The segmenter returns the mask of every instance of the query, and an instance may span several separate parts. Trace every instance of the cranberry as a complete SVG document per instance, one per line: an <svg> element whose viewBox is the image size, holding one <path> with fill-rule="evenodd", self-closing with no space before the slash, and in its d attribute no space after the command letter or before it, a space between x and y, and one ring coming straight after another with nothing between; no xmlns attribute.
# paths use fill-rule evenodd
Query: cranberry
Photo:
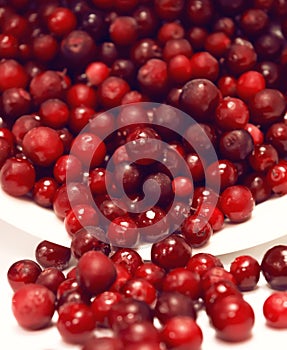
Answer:
<svg viewBox="0 0 287 350"><path fill-rule="evenodd" d="M168 74L169 78L173 80L176 84L181 84L185 83L192 78L192 68L190 60L186 56L182 54L178 54L171 58L168 63Z"/></svg>
<svg viewBox="0 0 287 350"><path fill-rule="evenodd" d="M81 256L78 262L77 267L77 277L79 284L88 294L93 295L99 294L103 292L108 289L114 282L116 278L116 270L113 261L101 252L97 251L88 251Z"/></svg>
<svg viewBox="0 0 287 350"><path fill-rule="evenodd" d="M201 290L200 287L200 280L199 275L185 268L181 267L180 268L176 268L168 272L163 280L162 290L166 292L174 292L172 291L178 292L190 297L191 299L195 300L199 298Z"/></svg>
<svg viewBox="0 0 287 350"><path fill-rule="evenodd" d="M47 24L50 31L52 33L58 36L63 37L70 33L71 31L75 29L77 22L76 16L74 14L70 9L63 7L58 7L53 11L52 11L47 20Z"/></svg>
<svg viewBox="0 0 287 350"><path fill-rule="evenodd" d="M140 186L142 182L142 175L139 168L136 164L130 164L125 162L121 162L115 166L114 171L115 183L120 189L122 184L123 188L123 189L125 193L130 194L139 192Z"/></svg>
<svg viewBox="0 0 287 350"><path fill-rule="evenodd" d="M46 63L52 61L56 56L59 50L59 46L58 42L55 37L49 34L40 34L33 39L32 44L32 52L35 57L36 58L41 62Z"/></svg>
<svg viewBox="0 0 287 350"><path fill-rule="evenodd" d="M283 195L287 193L287 167L285 163L279 161L279 163L272 166L268 171L266 175L266 179L267 185L271 188L272 192L278 195Z"/></svg>
<svg viewBox="0 0 287 350"><path fill-rule="evenodd" d="M159 343L160 338L158 329L150 322L145 321L141 321L133 324L128 325L126 328L119 331L118 334L120 338L124 345L137 346L142 343Z"/></svg>
<svg viewBox="0 0 287 350"><path fill-rule="evenodd" d="M178 176L173 179L172 184L173 191L176 197L187 197L191 198L193 194L194 188L193 183L188 177L182 176Z"/></svg>
<svg viewBox="0 0 287 350"><path fill-rule="evenodd" d="M259 280L260 274L260 265L256 259L251 256L245 255L240 255L231 262L230 268L230 272L232 273L236 280L238 288L242 291L253 290L256 286Z"/></svg>
<svg viewBox="0 0 287 350"><path fill-rule="evenodd" d="M140 278L134 277L130 279L122 286L121 290L121 294L125 297L130 297L136 300L144 301L145 303L150 305L154 303L156 299L156 290L154 286L149 282L147 280Z"/></svg>
<svg viewBox="0 0 287 350"><path fill-rule="evenodd" d="M211 19L213 15L213 5L212 1L208 0L201 0L198 2L195 0L189 0L187 3L187 15L189 20L196 25L203 26L210 22Z"/></svg>
<svg viewBox="0 0 287 350"><path fill-rule="evenodd" d="M115 127L115 123L114 116L111 114L106 112L102 112L102 113L95 114L89 121L89 131L96 134L99 137L103 139L108 135L109 135L114 131Z"/></svg>
<svg viewBox="0 0 287 350"><path fill-rule="evenodd" d="M88 204L79 204L77 205L73 205L72 207L67 213L64 220L64 225L67 232L71 237L78 231L83 228L91 226L97 226L99 222L99 219L98 214L94 207Z"/></svg>
<svg viewBox="0 0 287 350"><path fill-rule="evenodd" d="M103 161L105 157L106 153L106 147L103 141L97 136L89 132L83 132L75 137L73 141L71 152L76 157L81 160L83 165L93 168L100 165Z"/></svg>
<svg viewBox="0 0 287 350"><path fill-rule="evenodd" d="M247 105L240 99L233 97L226 97L221 100L216 109L216 115L215 120L218 126L223 130L241 129L245 127L249 120L249 111Z"/></svg>
<svg viewBox="0 0 287 350"><path fill-rule="evenodd" d="M212 227L211 226L208 222L207 218L204 216L194 215L190 215L190 216L186 218L182 225L181 230L184 237L187 243L192 247L197 248L202 246L206 244L210 239L213 233Z"/></svg>
<svg viewBox="0 0 287 350"><path fill-rule="evenodd" d="M224 190L220 197L219 201L219 205L223 212L228 218L232 222L242 222L247 220L251 217L254 206L254 200L251 192L246 186L240 185L236 185L228 187Z"/></svg>
<svg viewBox="0 0 287 350"><path fill-rule="evenodd" d="M201 283L203 294L213 285L218 282L227 281L228 281L236 285L236 280L234 276L229 272L227 270L220 266L214 266L205 271L201 277Z"/></svg>
<svg viewBox="0 0 287 350"><path fill-rule="evenodd" d="M263 305L263 313L268 325L275 328L286 328L287 326L287 308L286 304L287 296L287 292L283 291L279 291L281 292L275 292L270 295L265 301Z"/></svg>
<svg viewBox="0 0 287 350"><path fill-rule="evenodd" d="M83 228L77 231L73 236L71 242L71 251L73 255L78 260L82 255L88 251L93 250L100 251L108 256L111 250L109 245L99 240L103 236L105 235L104 231L100 227L96 227L92 226L92 227Z"/></svg>
<svg viewBox="0 0 287 350"><path fill-rule="evenodd" d="M46 287L50 290L56 295L59 285L66 279L64 274L62 271L55 267L48 267L43 270L38 276L36 280L36 284L42 285Z"/></svg>
<svg viewBox="0 0 287 350"><path fill-rule="evenodd" d="M19 289L26 284L31 283L35 283L38 277L42 270L40 266L35 261L28 259L23 259L18 261L17 261L10 266L7 272L7 277L9 284L10 285L14 292Z"/></svg>
<svg viewBox="0 0 287 350"><path fill-rule="evenodd" d="M240 39L241 41L234 42L230 47L227 53L226 58L226 64L229 70L232 74L239 75L245 72L254 68L257 59L257 55L255 49L249 41L243 41Z"/></svg>
<svg viewBox="0 0 287 350"><path fill-rule="evenodd" d="M67 122L69 118L69 110L66 104L62 101L58 99L48 99L41 104L39 112L41 122L45 125L51 127L55 129L58 129L66 125Z"/></svg>
<svg viewBox="0 0 287 350"><path fill-rule="evenodd" d="M240 19L240 25L243 30L247 35L252 36L257 35L263 32L266 27L268 23L268 17L265 11L261 9L255 9L251 8L251 9L246 10L242 15Z"/></svg>
<svg viewBox="0 0 287 350"><path fill-rule="evenodd" d="M154 308L154 312L156 317L157 317L161 324L166 324L170 318L171 319L177 316L183 316L190 317L194 319L197 317L194 305L192 299L185 295L177 292L162 292L158 297Z"/></svg>
<svg viewBox="0 0 287 350"><path fill-rule="evenodd" d="M218 267L223 267L223 265L219 258L211 254L207 253L196 253L195 255L191 256L189 260L186 265L186 268L196 274L202 277L206 271L213 267L217 266Z"/></svg>
<svg viewBox="0 0 287 350"><path fill-rule="evenodd" d="M188 31L187 36L193 48L197 50L202 50L204 47L204 43L208 35L208 31L204 28L200 26L192 26Z"/></svg>
<svg viewBox="0 0 287 350"><path fill-rule="evenodd" d="M83 106L88 107L92 109L96 107L97 105L97 95L95 89L92 87L82 83L78 83L73 85L68 89L66 94L67 100L68 105L72 108L75 108ZM76 124L76 121L74 119L73 124L77 125Z"/></svg>
<svg viewBox="0 0 287 350"><path fill-rule="evenodd" d="M138 31L137 23L135 19L133 17L129 16L118 16L111 24L109 30L110 36L113 42L118 45L122 45L124 46L133 44L136 40L138 36L137 29Z"/></svg>
<svg viewBox="0 0 287 350"><path fill-rule="evenodd" d="M112 306L118 302L122 299L122 295L120 293L111 291L106 291L102 293L97 295L93 300L91 304L91 308L94 314L97 323L104 325L106 321L107 317L108 314Z"/></svg>
<svg viewBox="0 0 287 350"><path fill-rule="evenodd" d="M13 121L24 114L30 112L32 103L31 95L25 90L22 88L17 87L13 88L7 89L3 92L2 97L2 105L3 111L7 119L7 121L11 122Z"/></svg>
<svg viewBox="0 0 287 350"><path fill-rule="evenodd" d="M281 123L275 123L271 125L268 129L266 133L266 141L272 145L277 151L279 155L283 157L286 156L287 152L287 126L285 123L279 122Z"/></svg>
<svg viewBox="0 0 287 350"><path fill-rule="evenodd" d="M172 269L178 267L184 267L188 261L191 255L191 248L189 244L179 235L174 234L158 242L153 244L151 248L151 261L155 264L167 270Z"/></svg>
<svg viewBox="0 0 287 350"><path fill-rule="evenodd" d="M103 82L99 87L98 94L101 105L106 109L108 109L116 107L120 105L122 99L126 93L130 91L130 87L128 83L123 79L119 77L113 76L111 76L106 79Z"/></svg>
<svg viewBox="0 0 287 350"><path fill-rule="evenodd" d="M78 63L80 61L82 65L90 63L94 57L96 49L95 44L93 39L87 32L80 30L73 30L65 36L61 42L60 52L62 57L65 61L69 68L76 68Z"/></svg>
<svg viewBox="0 0 287 350"><path fill-rule="evenodd" d="M12 298L12 311L19 325L24 328L31 330L35 330L40 329L47 327L50 323L52 319L55 309L55 297L52 291L44 286L32 283L22 286L22 287L15 292Z"/></svg>
<svg viewBox="0 0 287 350"><path fill-rule="evenodd" d="M35 182L32 195L35 202L37 204L43 207L50 208L52 207L54 198L57 190L58 186L56 182L53 178L48 177L44 177Z"/></svg>
<svg viewBox="0 0 287 350"><path fill-rule="evenodd" d="M117 265L123 266L132 276L136 270L139 266L143 264L143 261L141 257L138 252L130 248L120 248L111 256L111 260Z"/></svg>
<svg viewBox="0 0 287 350"><path fill-rule="evenodd" d="M120 339L116 337L108 337L104 336L99 338L93 336L85 342L83 347L82 350L95 350L99 349L114 350L124 350L123 344L122 343Z"/></svg>
<svg viewBox="0 0 287 350"><path fill-rule="evenodd" d="M212 310L213 306L215 305L217 301L225 297L230 295L234 295L239 297L243 297L240 291L235 284L228 280L221 280L223 281L218 281L214 283L208 288L205 290L204 297L204 303L206 311L208 315L211 315L213 311Z"/></svg>
<svg viewBox="0 0 287 350"><path fill-rule="evenodd" d="M132 324L139 322L145 321L152 322L152 311L150 307L145 302L131 298L124 298L118 302L113 305L107 315L109 324L112 329L117 332L121 330L126 328Z"/></svg>
<svg viewBox="0 0 287 350"><path fill-rule="evenodd" d="M178 55L183 55L186 57L190 58L192 55L193 51L191 46L187 39L170 39L165 42L165 44L163 50L163 59L168 62L169 60Z"/></svg>
<svg viewBox="0 0 287 350"><path fill-rule="evenodd" d="M110 222L119 217L127 215L127 211L125 203L115 198L113 200L106 196L105 196L102 201L100 199L100 203L99 208L101 212L108 221L104 223L110 224Z"/></svg>
<svg viewBox="0 0 287 350"><path fill-rule="evenodd" d="M270 198L271 196L271 188L269 184L266 180L266 176L264 173L258 172L252 172L252 173L244 177L243 182L243 184L249 188L256 203L259 203L264 201Z"/></svg>
<svg viewBox="0 0 287 350"><path fill-rule="evenodd" d="M197 350L201 348L203 337L202 331L193 318L185 316L179 316L171 318L167 321L163 328L161 332L161 338L164 342L169 348L179 348L183 347L190 348Z"/></svg>
<svg viewBox="0 0 287 350"><path fill-rule="evenodd" d="M65 269L68 265L70 260L71 254L70 248L45 240L39 243L36 248L35 252L35 256L37 261L41 266L45 267L55 267L61 270Z"/></svg>
<svg viewBox="0 0 287 350"><path fill-rule="evenodd" d="M110 291L120 292L122 288L126 283L128 280L132 278L132 276L123 265L117 264L115 264L115 267L117 272L117 276L115 281L111 287L110 286Z"/></svg>
<svg viewBox="0 0 287 350"><path fill-rule="evenodd" d="M261 60L271 60L271 61L277 58L280 56L282 48L282 42L280 38L279 38L275 35L271 33L265 33L260 36L260 37L256 39L255 44L255 48L258 55Z"/></svg>
<svg viewBox="0 0 287 350"><path fill-rule="evenodd" d="M237 169L234 164L230 161L226 159L222 159L212 163L207 167L206 172L207 176L209 180L209 186L214 187L216 188L219 178L220 180L220 186L221 190L223 190L228 187L231 186L235 185L238 179L238 173Z"/></svg>
<svg viewBox="0 0 287 350"><path fill-rule="evenodd" d="M267 250L264 255L261 262L261 269L264 277L267 282L272 289L282 290L286 289L287 283L286 272L287 266L286 259L286 255L287 247L284 245L275 245Z"/></svg>
<svg viewBox="0 0 287 350"><path fill-rule="evenodd" d="M226 341L230 341L237 342L245 340L250 338L252 330L254 323L254 312L252 308L241 296L229 295L217 301L212 308L212 312L210 316L211 322L217 333L218 337Z"/></svg>
<svg viewBox="0 0 287 350"><path fill-rule="evenodd" d="M231 41L228 35L222 31L222 32L218 31L210 34L206 37L204 46L207 51L217 58L219 58L225 55L231 44Z"/></svg>
<svg viewBox="0 0 287 350"><path fill-rule="evenodd" d="M280 84L281 77L280 75L281 69L278 64L275 63L270 61L261 61L263 62L259 62L256 66L256 70L258 70L263 76L265 80L266 86L266 88L278 88Z"/></svg>
<svg viewBox="0 0 287 350"><path fill-rule="evenodd" d="M247 131L243 129L238 129L232 130L226 132L221 135L219 142L219 150L222 157L230 160L236 162L244 160L253 152L254 146L253 140L251 134Z"/></svg>
<svg viewBox="0 0 287 350"><path fill-rule="evenodd" d="M262 171L260 172L266 171L276 164L278 163L279 158L278 153L274 147L270 144L262 144L260 145L256 145L254 148L253 152L250 154L248 159L251 166L255 171Z"/></svg>
<svg viewBox="0 0 287 350"><path fill-rule="evenodd" d="M2 77L0 85L0 91L2 92L10 88L25 88L28 82L28 76L23 66L16 61L12 59L5 59L0 62L0 73Z"/></svg>
<svg viewBox="0 0 287 350"><path fill-rule="evenodd" d="M279 90L275 89L270 89L266 88L256 93L250 100L249 107L250 112L251 120L254 124L258 124L264 126L269 125L272 123L280 121L285 112L286 108L286 102L282 94Z"/></svg>
<svg viewBox="0 0 287 350"><path fill-rule="evenodd" d="M48 166L52 164L63 154L64 148L63 144L57 132L53 129L49 127L43 126L33 128L26 133L23 138L23 151L26 156L32 160L35 164L43 166Z"/></svg>
<svg viewBox="0 0 287 350"><path fill-rule="evenodd" d="M190 60L191 68L191 77L195 79L196 78L202 78L207 79L213 82L217 80L219 73L219 64L216 58L208 52L202 51L204 52L200 52L193 54Z"/></svg>
<svg viewBox="0 0 287 350"><path fill-rule="evenodd" d="M10 34L6 34L2 33L0 36L0 51L1 57L8 59L15 58L16 58L18 51L18 41L14 35Z"/></svg>
<svg viewBox="0 0 287 350"><path fill-rule="evenodd" d="M236 97L237 95L237 79L234 77L230 75L222 75L218 80L217 84L220 91L223 97Z"/></svg>
<svg viewBox="0 0 287 350"><path fill-rule="evenodd" d="M150 283L158 290L162 289L162 284L165 274L165 270L157 265L151 262L145 262L137 268L134 274L134 277L141 278L142 278Z"/></svg>
<svg viewBox="0 0 287 350"><path fill-rule="evenodd" d="M2 166L0 172L0 176L2 189L10 195L15 196L22 196L28 194L32 189L35 183L36 173L34 167L30 161L26 159L22 158L17 158L13 157L6 160Z"/></svg>
<svg viewBox="0 0 287 350"><path fill-rule="evenodd" d="M59 311L59 315L56 326L60 334L66 343L81 344L88 340L91 336L96 324L93 312L88 306L83 303L79 302L75 302L73 303L68 303L63 305Z"/></svg>
<svg viewBox="0 0 287 350"><path fill-rule="evenodd" d="M238 78L237 82L237 86L236 88L238 96L245 101L247 101L251 99L256 93L264 89L266 84L265 82L264 75L259 72L255 71L249 71L244 73Z"/></svg>
<svg viewBox="0 0 287 350"><path fill-rule="evenodd" d="M260 128L255 125L251 123L247 123L244 129L249 132L253 140L253 144L257 146L263 144L264 140L264 135Z"/></svg>
<svg viewBox="0 0 287 350"><path fill-rule="evenodd" d="M157 37L159 42L162 44L165 44L168 40L173 39L180 39L184 37L184 29L181 24L176 21L171 21L173 22L167 22L162 24L158 31Z"/></svg>
<svg viewBox="0 0 287 350"><path fill-rule="evenodd" d="M136 244L138 240L139 234L138 228L136 222L128 216L122 216L124 217L119 216L112 221L108 227L107 232L107 236L109 243L115 246L122 247L132 247Z"/></svg>
<svg viewBox="0 0 287 350"><path fill-rule="evenodd" d="M209 120L214 113L216 109L219 102L220 97L218 88L209 80L205 79L193 79L185 84L182 89L182 91L179 98L182 109L186 111L189 114L195 119L201 122Z"/></svg>

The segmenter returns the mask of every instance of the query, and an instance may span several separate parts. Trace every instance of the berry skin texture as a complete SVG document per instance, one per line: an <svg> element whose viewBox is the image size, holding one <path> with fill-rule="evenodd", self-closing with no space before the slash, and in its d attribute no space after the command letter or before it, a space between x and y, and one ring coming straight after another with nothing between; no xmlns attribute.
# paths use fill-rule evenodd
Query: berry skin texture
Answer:
<svg viewBox="0 0 287 350"><path fill-rule="evenodd" d="M77 279L80 285L88 294L92 295L96 295L101 293L105 291L110 288L115 281L117 274L115 266L113 262L105 255L101 252L93 251L88 251L82 255L78 262L77 269Z"/></svg>
<svg viewBox="0 0 287 350"><path fill-rule="evenodd" d="M251 306L240 296L230 295L218 300L212 307L212 312L210 315L211 322L216 331L218 337L226 341L234 342L238 342L246 340L250 338L252 329L254 324L255 318L254 312Z"/></svg>
<svg viewBox="0 0 287 350"><path fill-rule="evenodd" d="M26 159L16 158L13 157L6 160L1 169L0 174L1 186L4 191L10 195L17 197L22 196L28 194L33 187L35 182L36 174L34 167L31 162Z"/></svg>
<svg viewBox="0 0 287 350"><path fill-rule="evenodd" d="M161 338L166 345L170 348L175 349L181 349L200 350L203 339L202 331L195 321L191 317L183 316L178 316L170 319L167 322L164 326L161 332Z"/></svg>
<svg viewBox="0 0 287 350"><path fill-rule="evenodd" d="M83 344L92 336L92 332L96 325L95 317L90 307L80 302L73 302L62 305L59 311L59 316L57 322L57 328L64 341L68 343L77 344Z"/></svg>
<svg viewBox="0 0 287 350"><path fill-rule="evenodd" d="M239 185L235 185L227 188L223 191L220 197L219 202L219 206L227 218L232 222L237 223L242 222L248 220L251 216L255 205L253 197L251 191L245 186Z"/></svg>
<svg viewBox="0 0 287 350"><path fill-rule="evenodd" d="M31 330L35 330L40 329L47 327L50 323L54 313L55 309L55 297L54 293L44 286L39 285L37 284L31 283L22 287L16 291L12 298L12 311L17 321L21 327Z"/></svg>
<svg viewBox="0 0 287 350"><path fill-rule="evenodd" d="M64 150L64 146L56 130L49 127L41 126L32 129L26 133L23 139L23 150L24 154L36 164L42 166L48 166L52 164L63 154Z"/></svg>
<svg viewBox="0 0 287 350"><path fill-rule="evenodd" d="M267 325L271 327L285 329L287 328L287 292L285 291L281 291L279 292L275 292L270 295L265 301L263 305L263 314L267 322Z"/></svg>

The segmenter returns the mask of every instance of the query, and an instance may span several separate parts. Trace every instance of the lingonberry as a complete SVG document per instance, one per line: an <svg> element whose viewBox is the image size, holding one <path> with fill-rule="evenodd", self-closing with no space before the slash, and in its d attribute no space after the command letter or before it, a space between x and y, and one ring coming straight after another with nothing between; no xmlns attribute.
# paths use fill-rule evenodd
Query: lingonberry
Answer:
<svg viewBox="0 0 287 350"><path fill-rule="evenodd" d="M232 273L236 280L238 288L242 291L252 290L256 287L259 280L260 274L260 264L256 259L251 256L247 255L240 255L233 260L230 265L230 272Z"/></svg>
<svg viewBox="0 0 287 350"><path fill-rule="evenodd" d="M82 344L88 340L92 335L96 325L95 317L90 307L83 303L79 302L74 302L62 305L59 311L59 316L56 325L59 332L65 342L75 344Z"/></svg>
<svg viewBox="0 0 287 350"><path fill-rule="evenodd" d="M57 182L51 177L43 177L35 182L33 189L32 196L35 203L43 207L50 208L52 208L53 203L54 199L58 186Z"/></svg>
<svg viewBox="0 0 287 350"><path fill-rule="evenodd" d="M32 163L28 159L20 158L13 157L6 160L2 166L0 172L1 186L4 191L11 195L16 197L25 195L29 193L32 189L35 183L36 178L36 174L35 169Z"/></svg>
<svg viewBox="0 0 287 350"><path fill-rule="evenodd" d="M55 296L53 292L46 287L38 284L30 283L24 286L23 286L15 292L12 298L12 311L17 321L20 326L26 329L33 330L41 329L47 327L51 322L55 309Z"/></svg>
<svg viewBox="0 0 287 350"><path fill-rule="evenodd" d="M264 255L261 262L261 270L265 279L268 284L272 289L281 290L285 290L287 285L286 270L287 270L286 255L287 247L284 245L275 245L267 250Z"/></svg>
<svg viewBox="0 0 287 350"><path fill-rule="evenodd" d="M278 328L287 328L287 292L285 291L281 291L277 292L273 292L264 302L263 307L263 314L267 322L267 325L271 327Z"/></svg>
<svg viewBox="0 0 287 350"><path fill-rule="evenodd" d="M93 296L101 293L108 289L114 282L116 278L116 270L113 261L100 251L88 251L81 256L78 262L77 267L77 278L81 287L89 294Z"/></svg>
<svg viewBox="0 0 287 350"><path fill-rule="evenodd" d="M240 296L233 295L229 295L217 301L212 308L212 312L210 315L211 322L216 331L218 337L226 341L238 342L250 338L254 324L255 318L254 312L251 306Z"/></svg>
<svg viewBox="0 0 287 350"><path fill-rule="evenodd" d="M41 266L45 268L50 267L55 267L62 270L68 267L70 260L71 256L71 252L70 248L46 240L42 240L37 246L35 252L35 256L37 261Z"/></svg>
<svg viewBox="0 0 287 350"><path fill-rule="evenodd" d="M200 350L203 340L203 334L201 329L198 325L193 318L185 316L177 316L168 320L161 331L161 338L164 342L169 348L178 348L185 347L196 350Z"/></svg>
<svg viewBox="0 0 287 350"><path fill-rule="evenodd" d="M235 185L227 188L222 192L219 201L219 206L227 218L232 222L242 222L247 220L251 217L254 207L255 203L253 198L252 193L246 186L240 185Z"/></svg>
<svg viewBox="0 0 287 350"><path fill-rule="evenodd" d="M14 292L19 289L26 284L33 283L35 283L38 277L42 270L39 264L36 262L32 260L28 259L23 259L15 262L10 266L7 272L7 277L9 284L13 290Z"/></svg>

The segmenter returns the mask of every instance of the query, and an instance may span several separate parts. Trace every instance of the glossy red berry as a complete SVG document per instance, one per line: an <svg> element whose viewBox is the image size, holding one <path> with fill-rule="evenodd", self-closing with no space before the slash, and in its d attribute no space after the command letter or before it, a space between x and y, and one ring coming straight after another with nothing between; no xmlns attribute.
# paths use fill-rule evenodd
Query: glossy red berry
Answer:
<svg viewBox="0 0 287 350"><path fill-rule="evenodd" d="M116 271L113 261L101 252L95 251L89 251L82 255L78 262L77 267L77 278L80 286L89 294L93 296L101 293L107 290L111 287L114 282L116 278Z"/></svg>
<svg viewBox="0 0 287 350"><path fill-rule="evenodd" d="M59 316L56 325L59 332L64 341L68 343L77 344L82 344L88 340L92 335L96 325L95 317L90 307L80 302L74 302L62 305L59 311Z"/></svg>
<svg viewBox="0 0 287 350"><path fill-rule="evenodd" d="M55 309L55 297L54 293L44 286L33 283L30 283L24 286L23 286L15 292L12 298L12 311L19 325L24 328L31 330L35 330L44 328L48 326L51 322Z"/></svg>
<svg viewBox="0 0 287 350"><path fill-rule="evenodd" d="M45 268L50 267L54 267L63 270L68 267L70 260L71 256L71 252L70 248L64 246L47 240L42 240L37 246L35 252L35 256L37 261L41 266Z"/></svg>
<svg viewBox="0 0 287 350"><path fill-rule="evenodd" d="M285 291L282 291L278 292L274 292L264 301L263 308L263 314L265 318L267 323L270 327L286 329L287 327L287 292Z"/></svg>

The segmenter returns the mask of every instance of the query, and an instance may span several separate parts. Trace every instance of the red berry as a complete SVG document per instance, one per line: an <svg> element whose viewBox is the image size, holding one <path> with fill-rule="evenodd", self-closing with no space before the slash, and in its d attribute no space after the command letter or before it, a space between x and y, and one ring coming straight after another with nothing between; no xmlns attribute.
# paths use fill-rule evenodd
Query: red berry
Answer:
<svg viewBox="0 0 287 350"><path fill-rule="evenodd" d="M287 292L283 291L281 292L275 292L270 295L265 301L263 305L263 313L268 325L275 328L282 328L286 329L287 327Z"/></svg>
<svg viewBox="0 0 287 350"><path fill-rule="evenodd" d="M31 330L35 330L40 329L47 327L50 323L52 319L55 309L55 297L52 291L44 286L32 283L22 286L22 287L16 291L12 298L12 309L14 316L21 327Z"/></svg>

